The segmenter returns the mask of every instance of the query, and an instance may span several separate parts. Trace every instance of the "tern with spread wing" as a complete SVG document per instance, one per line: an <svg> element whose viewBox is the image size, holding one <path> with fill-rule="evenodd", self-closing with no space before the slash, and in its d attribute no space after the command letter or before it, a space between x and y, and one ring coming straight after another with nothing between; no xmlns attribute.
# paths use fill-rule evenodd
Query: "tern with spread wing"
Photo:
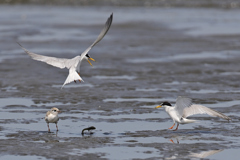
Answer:
<svg viewBox="0 0 240 160"><path fill-rule="evenodd" d="M160 106L154 107L157 108L163 107L168 114L173 120L174 123L172 127L168 128L171 129L175 126L175 123L177 123L177 126L175 130L174 130L175 132L178 128L179 124L193 123L197 121L195 120L193 120L187 119L187 117L192 115L199 114L207 114L214 117L219 117L229 121L231 118L219 112L206 107L201 105L196 104L192 104L192 99L185 97L183 97L179 96L176 101L176 102L175 106L171 107L173 106L168 102L164 102L159 105Z"/></svg>
<svg viewBox="0 0 240 160"><path fill-rule="evenodd" d="M80 77L80 66L83 59L84 61L84 59L88 61L90 65L92 65L90 61L89 60L95 61L94 59L90 57L88 53L92 47L96 45L99 41L101 41L108 31L112 23L113 15L112 13L109 18L107 20L104 27L97 38L93 43L93 44L88 47L82 54L75 57L71 59L61 58L52 57L40 55L29 51L23 47L19 44L24 51L33 59L35 60L44 62L55 67L61 68L61 69L65 68L69 69L69 73L67 78L62 86L62 88L67 84L73 82L73 81L76 82L77 80L80 81L80 82L84 80Z"/></svg>

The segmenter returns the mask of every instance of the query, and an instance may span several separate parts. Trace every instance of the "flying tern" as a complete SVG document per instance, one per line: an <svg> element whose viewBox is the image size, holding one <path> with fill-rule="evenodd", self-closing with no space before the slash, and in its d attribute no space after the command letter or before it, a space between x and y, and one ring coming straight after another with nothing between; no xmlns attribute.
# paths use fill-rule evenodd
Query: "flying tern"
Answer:
<svg viewBox="0 0 240 160"><path fill-rule="evenodd" d="M195 120L193 120L187 119L187 117L192 115L199 114L207 114L214 117L219 117L229 121L231 118L219 112L201 105L196 104L192 104L192 99L185 97L183 97L179 96L176 101L175 107L174 105L173 107L169 102L164 102L159 105L156 107L154 108L158 108L163 107L168 114L173 120L174 123L172 127L168 128L171 129L175 126L175 123L177 123L177 126L175 130L174 130L175 132L178 128L179 124L193 123L197 121Z"/></svg>
<svg viewBox="0 0 240 160"><path fill-rule="evenodd" d="M87 60L91 66L92 66L91 62L89 60L95 61L94 59L90 57L88 53L92 47L94 47L97 43L101 41L108 31L112 23L113 15L112 13L109 18L107 20L104 27L97 38L82 54L75 57L71 59L61 58L52 57L40 55L29 51L23 47L22 46L22 45L18 43L21 47L31 58L35 60L44 62L55 67L61 68L61 69L65 68L69 69L69 74L61 88L65 87L63 86L74 81L75 83L78 79L78 81L83 82L83 80L80 76L80 66L83 59Z"/></svg>

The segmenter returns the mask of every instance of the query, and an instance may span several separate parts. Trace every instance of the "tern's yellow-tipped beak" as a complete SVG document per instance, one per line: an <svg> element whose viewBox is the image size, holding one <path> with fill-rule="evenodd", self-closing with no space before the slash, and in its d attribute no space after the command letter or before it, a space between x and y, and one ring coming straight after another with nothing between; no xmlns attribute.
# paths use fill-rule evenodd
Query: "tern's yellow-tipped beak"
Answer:
<svg viewBox="0 0 240 160"><path fill-rule="evenodd" d="M90 60L95 61L93 58L89 58Z"/></svg>
<svg viewBox="0 0 240 160"><path fill-rule="evenodd" d="M90 65L93 66L89 60L87 60Z"/></svg>
<svg viewBox="0 0 240 160"><path fill-rule="evenodd" d="M159 105L154 108L156 109L162 107L162 106Z"/></svg>
<svg viewBox="0 0 240 160"><path fill-rule="evenodd" d="M96 61L92 58L88 58L88 60L87 60L90 65L93 66L89 60L89 59L93 61Z"/></svg>

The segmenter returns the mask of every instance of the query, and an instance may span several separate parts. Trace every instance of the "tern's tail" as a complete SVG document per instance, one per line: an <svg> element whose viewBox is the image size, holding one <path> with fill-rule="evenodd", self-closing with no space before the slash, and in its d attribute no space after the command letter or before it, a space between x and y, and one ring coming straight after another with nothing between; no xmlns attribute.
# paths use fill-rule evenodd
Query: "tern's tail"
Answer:
<svg viewBox="0 0 240 160"><path fill-rule="evenodd" d="M197 120L194 120L183 118L181 122L182 124L193 123L197 122Z"/></svg>
<svg viewBox="0 0 240 160"><path fill-rule="evenodd" d="M67 78L61 88L62 89L65 85L74 81L79 81L84 82L77 72L76 72L74 68L70 68L69 70L69 74Z"/></svg>

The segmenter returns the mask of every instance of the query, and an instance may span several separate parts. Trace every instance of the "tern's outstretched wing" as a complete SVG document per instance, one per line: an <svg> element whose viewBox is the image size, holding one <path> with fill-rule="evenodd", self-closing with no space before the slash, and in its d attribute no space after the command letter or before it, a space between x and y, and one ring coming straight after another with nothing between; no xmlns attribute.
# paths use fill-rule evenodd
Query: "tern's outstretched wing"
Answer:
<svg viewBox="0 0 240 160"><path fill-rule="evenodd" d="M22 48L21 44L18 43L25 52L30 56L31 56L31 58L35 60L44 62L48 64L62 69L66 67L65 63L66 65L66 62L70 59L60 58L45 56L37 54L34 53L29 51L23 47Z"/></svg>
<svg viewBox="0 0 240 160"><path fill-rule="evenodd" d="M112 23L113 15L112 13L111 15L107 20L104 27L97 38L93 43L93 44L86 49L81 55L81 60L83 59L92 47L96 45L99 41L101 41L104 36L105 36L109 29Z"/></svg>
<svg viewBox="0 0 240 160"><path fill-rule="evenodd" d="M214 117L219 117L227 120L231 120L232 119L227 116L219 112L206 107L201 105L194 104L192 105L191 106L184 109L183 116L181 117L185 118L192 115L197 114L207 114Z"/></svg>
<svg viewBox="0 0 240 160"><path fill-rule="evenodd" d="M76 72L75 68L70 68L69 70L69 74L61 88L62 88L67 84L73 82L75 80L76 81L80 80L80 81L84 82L77 72Z"/></svg>
<svg viewBox="0 0 240 160"><path fill-rule="evenodd" d="M184 109L187 107L191 106L192 104L192 99L185 97L183 97L179 96L176 101L175 108L178 112L180 117L181 115L182 117L183 113Z"/></svg>

